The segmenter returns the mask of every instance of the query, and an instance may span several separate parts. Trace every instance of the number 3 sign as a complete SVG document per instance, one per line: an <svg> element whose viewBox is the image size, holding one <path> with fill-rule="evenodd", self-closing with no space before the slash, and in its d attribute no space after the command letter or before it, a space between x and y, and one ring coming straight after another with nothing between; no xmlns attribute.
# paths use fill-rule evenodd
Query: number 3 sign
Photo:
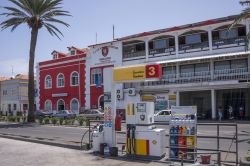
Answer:
<svg viewBox="0 0 250 166"><path fill-rule="evenodd" d="M162 76L162 68L160 64L152 64L150 65L146 65L146 78L161 78Z"/></svg>

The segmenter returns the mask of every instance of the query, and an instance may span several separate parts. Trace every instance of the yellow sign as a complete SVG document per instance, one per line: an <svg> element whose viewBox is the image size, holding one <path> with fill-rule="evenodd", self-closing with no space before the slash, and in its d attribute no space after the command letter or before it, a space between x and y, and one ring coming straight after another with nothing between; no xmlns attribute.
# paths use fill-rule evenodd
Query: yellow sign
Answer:
<svg viewBox="0 0 250 166"><path fill-rule="evenodd" d="M169 95L169 100L176 100L176 95Z"/></svg>
<svg viewBox="0 0 250 166"><path fill-rule="evenodd" d="M150 95L143 95L142 97L142 101L153 101L154 102L155 101L155 97Z"/></svg>
<svg viewBox="0 0 250 166"><path fill-rule="evenodd" d="M146 78L145 65L139 65L141 66L124 67L113 68L113 80L118 82L121 81L129 81L144 80Z"/></svg>

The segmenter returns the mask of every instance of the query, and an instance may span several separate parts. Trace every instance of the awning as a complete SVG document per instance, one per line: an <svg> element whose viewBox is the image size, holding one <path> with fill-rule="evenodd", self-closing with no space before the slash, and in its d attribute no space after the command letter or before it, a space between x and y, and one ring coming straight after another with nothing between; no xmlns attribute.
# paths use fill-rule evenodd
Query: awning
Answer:
<svg viewBox="0 0 250 166"><path fill-rule="evenodd" d="M250 54L250 51L245 51L243 52L228 53L220 54L208 55L195 57L183 58L178 59L166 60L155 62L158 64L173 63L178 62L191 61L205 59L217 58L222 57L227 57L234 56L245 55Z"/></svg>

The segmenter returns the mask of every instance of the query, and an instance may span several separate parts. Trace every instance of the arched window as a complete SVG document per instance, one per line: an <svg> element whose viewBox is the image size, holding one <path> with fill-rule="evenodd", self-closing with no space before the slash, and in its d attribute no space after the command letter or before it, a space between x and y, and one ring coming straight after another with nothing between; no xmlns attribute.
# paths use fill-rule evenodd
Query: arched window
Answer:
<svg viewBox="0 0 250 166"><path fill-rule="evenodd" d="M64 87L64 81L65 83L64 79L64 75L62 74L58 74L57 79L57 87Z"/></svg>
<svg viewBox="0 0 250 166"><path fill-rule="evenodd" d="M72 99L70 105L70 110L75 113L77 113L79 110L79 103L77 99Z"/></svg>
<svg viewBox="0 0 250 166"><path fill-rule="evenodd" d="M79 85L79 76L78 72L73 72L71 75L71 86L75 86Z"/></svg>
<svg viewBox="0 0 250 166"><path fill-rule="evenodd" d="M65 104L64 100L61 99L57 101L57 110L60 111L65 110Z"/></svg>
<svg viewBox="0 0 250 166"><path fill-rule="evenodd" d="M45 88L47 89L48 88L52 88L52 79L50 75L47 75L45 78Z"/></svg>
<svg viewBox="0 0 250 166"><path fill-rule="evenodd" d="M52 111L52 102L50 100L46 100L44 108L45 111Z"/></svg>

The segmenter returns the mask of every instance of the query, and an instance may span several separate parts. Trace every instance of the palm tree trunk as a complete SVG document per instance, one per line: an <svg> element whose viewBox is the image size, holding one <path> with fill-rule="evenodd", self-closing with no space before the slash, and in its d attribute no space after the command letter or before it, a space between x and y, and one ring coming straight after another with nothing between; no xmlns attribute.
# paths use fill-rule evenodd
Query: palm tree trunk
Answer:
<svg viewBox="0 0 250 166"><path fill-rule="evenodd" d="M28 95L29 103L28 118L28 122L35 122L34 105L35 92L34 87L34 67L35 51L37 40L38 32L38 28L32 28L31 35L30 47L29 60L29 73L28 78L29 76L28 87Z"/></svg>

